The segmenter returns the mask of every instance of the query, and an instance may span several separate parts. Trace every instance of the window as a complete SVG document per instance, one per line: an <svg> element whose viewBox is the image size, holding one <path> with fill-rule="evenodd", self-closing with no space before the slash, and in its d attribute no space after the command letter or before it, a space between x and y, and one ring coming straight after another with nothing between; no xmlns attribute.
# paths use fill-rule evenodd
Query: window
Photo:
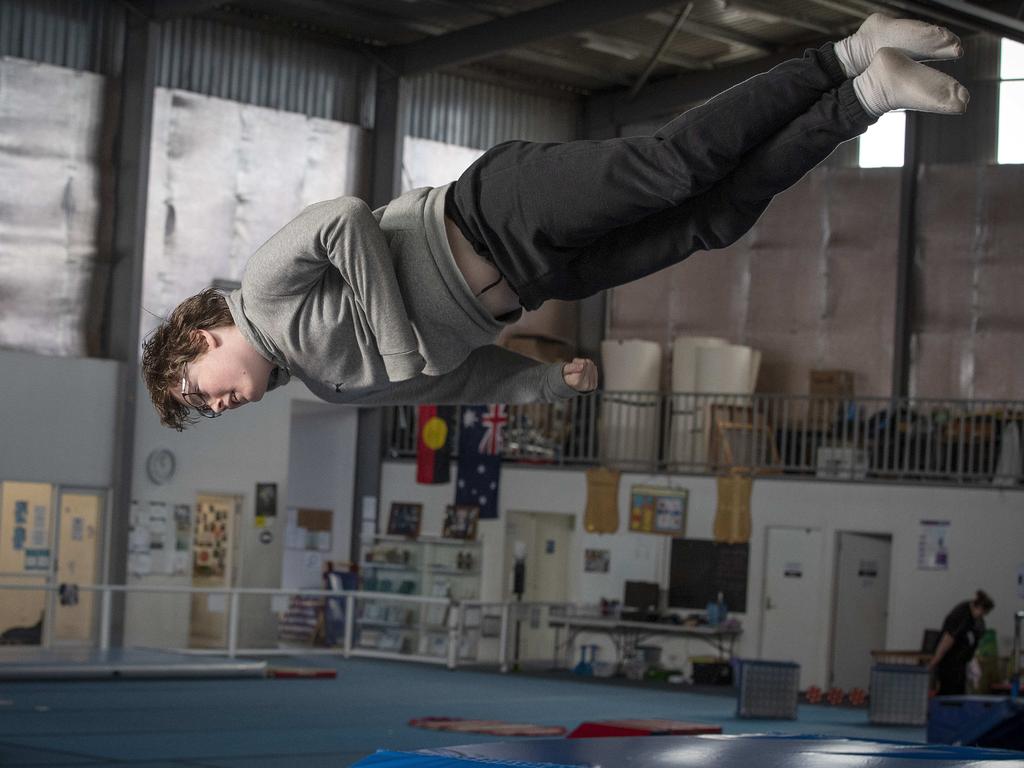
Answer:
<svg viewBox="0 0 1024 768"><path fill-rule="evenodd" d="M1003 38L1001 46L1001 57L998 126L997 162L1001 164L1014 163L1024 163L1024 44Z"/></svg>
<svg viewBox="0 0 1024 768"><path fill-rule="evenodd" d="M886 113L859 138L859 157L858 162L860 167L902 167L904 163L906 116L903 111Z"/></svg>

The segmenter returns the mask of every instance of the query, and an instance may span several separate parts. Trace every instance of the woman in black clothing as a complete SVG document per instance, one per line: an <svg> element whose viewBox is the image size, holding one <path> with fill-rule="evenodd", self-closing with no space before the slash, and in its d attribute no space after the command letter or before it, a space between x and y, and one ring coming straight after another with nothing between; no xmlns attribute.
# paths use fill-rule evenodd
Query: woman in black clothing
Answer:
<svg viewBox="0 0 1024 768"><path fill-rule="evenodd" d="M994 602L984 591L978 590L974 599L960 603L952 609L945 619L942 628L942 633L934 655L929 665L929 669L935 672L938 683L938 695L962 695L966 693L967 666L973 657L976 649L985 631L984 617L994 608Z"/></svg>

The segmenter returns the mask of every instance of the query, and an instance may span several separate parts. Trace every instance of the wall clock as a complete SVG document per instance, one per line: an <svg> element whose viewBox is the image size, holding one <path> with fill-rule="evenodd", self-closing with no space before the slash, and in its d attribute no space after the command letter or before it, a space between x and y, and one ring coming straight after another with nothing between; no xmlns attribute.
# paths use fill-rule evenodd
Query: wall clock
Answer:
<svg viewBox="0 0 1024 768"><path fill-rule="evenodd" d="M175 456L169 449L156 449L149 454L146 460L146 469L149 479L154 483L158 485L165 484L173 477L176 467L176 461Z"/></svg>

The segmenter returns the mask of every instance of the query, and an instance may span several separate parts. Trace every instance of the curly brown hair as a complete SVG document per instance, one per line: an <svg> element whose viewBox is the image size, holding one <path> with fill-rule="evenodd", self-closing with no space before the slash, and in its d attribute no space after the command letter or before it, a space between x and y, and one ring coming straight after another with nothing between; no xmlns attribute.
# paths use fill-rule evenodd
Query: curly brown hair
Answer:
<svg viewBox="0 0 1024 768"><path fill-rule="evenodd" d="M142 367L143 378L162 424L180 431L197 421L192 409L173 397L180 387L182 367L206 352L206 341L195 331L235 325L224 296L214 288L208 288L180 303L143 344Z"/></svg>

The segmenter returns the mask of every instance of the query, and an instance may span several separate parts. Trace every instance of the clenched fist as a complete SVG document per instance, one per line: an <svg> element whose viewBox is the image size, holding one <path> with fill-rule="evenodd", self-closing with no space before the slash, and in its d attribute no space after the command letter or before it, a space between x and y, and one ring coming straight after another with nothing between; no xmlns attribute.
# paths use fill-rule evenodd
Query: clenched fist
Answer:
<svg viewBox="0 0 1024 768"><path fill-rule="evenodd" d="M574 358L573 360L564 364L562 370L565 383L575 390L582 393L590 392L597 388L598 382L598 373L596 365L592 360L583 358Z"/></svg>

